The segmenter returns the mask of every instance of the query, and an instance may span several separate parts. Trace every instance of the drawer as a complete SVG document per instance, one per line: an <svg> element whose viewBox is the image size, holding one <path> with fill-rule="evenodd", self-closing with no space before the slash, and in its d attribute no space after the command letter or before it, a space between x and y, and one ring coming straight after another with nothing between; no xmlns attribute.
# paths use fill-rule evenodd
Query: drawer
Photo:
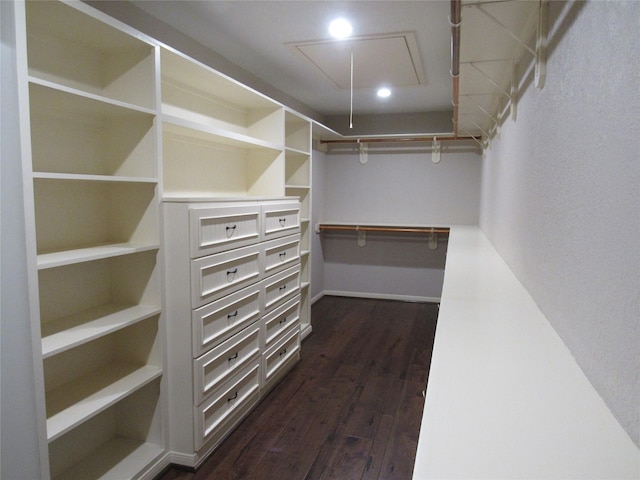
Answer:
<svg viewBox="0 0 640 480"><path fill-rule="evenodd" d="M189 211L190 233L190 252L191 258L196 258L256 243L260 240L261 232L261 210L260 205L241 206L191 207Z"/></svg>
<svg viewBox="0 0 640 480"><path fill-rule="evenodd" d="M296 201L263 204L262 209L262 217L263 239L266 240L283 236L289 235L300 232L300 204Z"/></svg>
<svg viewBox="0 0 640 480"><path fill-rule="evenodd" d="M259 280L261 275L260 245L252 245L230 251L212 255L191 261L192 291L192 307L196 308L238 290Z"/></svg>
<svg viewBox="0 0 640 480"><path fill-rule="evenodd" d="M260 354L260 322L255 323L198 358L194 360L193 370L194 380L194 403L198 404L224 382L240 370Z"/></svg>
<svg viewBox="0 0 640 480"><path fill-rule="evenodd" d="M280 238L263 243L264 251L264 271L265 275L270 275L294 265L300 260L300 234Z"/></svg>
<svg viewBox="0 0 640 480"><path fill-rule="evenodd" d="M261 311L260 290L259 284L255 284L192 311L193 358L198 356L235 334L260 318Z"/></svg>
<svg viewBox="0 0 640 480"><path fill-rule="evenodd" d="M217 442L258 402L260 394L260 362L252 363L252 364L233 378L215 395L206 400L202 405L195 407L194 418L194 430L196 451L209 442Z"/></svg>
<svg viewBox="0 0 640 480"><path fill-rule="evenodd" d="M263 388L267 388L275 381L291 368L300 359L300 334L299 327L296 327L279 342L278 342L263 355Z"/></svg>
<svg viewBox="0 0 640 480"><path fill-rule="evenodd" d="M268 314L264 316L262 321L263 329L264 347L268 348L276 342L284 333L300 324L300 295L297 296L278 307L277 307Z"/></svg>
<svg viewBox="0 0 640 480"><path fill-rule="evenodd" d="M267 312L272 308L283 301L299 293L300 283L300 264L275 274L265 279L262 283L264 307L263 311Z"/></svg>

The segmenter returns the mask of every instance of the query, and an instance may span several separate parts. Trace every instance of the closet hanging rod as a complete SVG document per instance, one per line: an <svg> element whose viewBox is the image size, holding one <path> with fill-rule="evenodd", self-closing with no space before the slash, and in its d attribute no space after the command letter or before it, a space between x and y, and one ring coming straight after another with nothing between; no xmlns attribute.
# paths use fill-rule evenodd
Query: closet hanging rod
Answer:
<svg viewBox="0 0 640 480"><path fill-rule="evenodd" d="M316 232L329 231L358 231L394 233L423 233L427 234L434 233L449 233L449 228L441 227L430 227L408 226L388 226L366 225L353 225L331 224L318 224L316 228Z"/></svg>
<svg viewBox="0 0 640 480"><path fill-rule="evenodd" d="M347 138L326 140L320 139L319 144L336 144L359 143L384 143L407 142L415 142L432 143L434 140L439 141L472 141L482 139L479 137L475 137L471 135L465 136L443 136L434 135L427 137L404 137L374 138Z"/></svg>

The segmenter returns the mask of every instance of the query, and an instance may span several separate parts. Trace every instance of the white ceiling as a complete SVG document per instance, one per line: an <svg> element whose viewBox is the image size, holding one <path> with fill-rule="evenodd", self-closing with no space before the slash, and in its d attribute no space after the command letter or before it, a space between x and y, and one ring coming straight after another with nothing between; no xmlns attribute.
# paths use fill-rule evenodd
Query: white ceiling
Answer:
<svg viewBox="0 0 640 480"><path fill-rule="evenodd" d="M214 51L234 64L310 108L336 125L343 124L351 109L349 57L345 50L354 51L354 79L353 114L396 121L403 116L405 126L418 120L432 132L453 132L452 105L450 0L338 1L301 0L297 1L130 0L131 4ZM539 1L510 0L463 0L462 13L460 67L459 134L495 131L495 121L510 103L504 92L510 89L513 59L523 55L523 50L504 29L487 17L488 12L526 42L530 41L536 22ZM330 21L339 17L349 18L354 28L351 44L345 41L343 48L329 36L328 27ZM390 98L381 100L375 95L378 83L391 84L394 92Z"/></svg>
<svg viewBox="0 0 640 480"><path fill-rule="evenodd" d="M353 35L357 37L403 32L414 32L421 63L424 68L426 82L422 85L398 86L389 99L382 101L375 96L375 87L363 80L374 71L392 70L394 62L403 60L383 55L370 57L378 64L360 63L355 59L354 81L360 77L358 84L368 85L354 91L354 109L361 113L400 113L451 110L450 47L449 0L414 1L177 1L133 0L136 6L212 49L232 62L309 106L322 115L348 114L350 107L350 89L340 89L289 44L331 39L327 30L330 20L339 17L349 18L354 28ZM346 62L344 75L349 75L350 64Z"/></svg>

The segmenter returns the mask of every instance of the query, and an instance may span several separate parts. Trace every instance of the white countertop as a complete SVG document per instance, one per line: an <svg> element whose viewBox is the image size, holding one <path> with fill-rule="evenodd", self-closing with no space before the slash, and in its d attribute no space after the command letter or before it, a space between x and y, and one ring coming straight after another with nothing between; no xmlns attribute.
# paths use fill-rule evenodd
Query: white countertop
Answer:
<svg viewBox="0 0 640 480"><path fill-rule="evenodd" d="M478 227L451 227L442 296L413 479L640 479L640 451L619 424L578 366L571 354L532 299Z"/></svg>

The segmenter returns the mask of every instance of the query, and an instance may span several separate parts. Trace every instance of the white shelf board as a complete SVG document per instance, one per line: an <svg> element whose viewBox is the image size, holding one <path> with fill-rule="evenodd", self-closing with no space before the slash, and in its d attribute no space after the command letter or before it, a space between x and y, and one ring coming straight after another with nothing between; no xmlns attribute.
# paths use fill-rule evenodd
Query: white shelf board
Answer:
<svg viewBox="0 0 640 480"><path fill-rule="evenodd" d="M279 152L283 150L283 146L279 145L246 135L239 133L199 123L171 115L163 114L162 117L164 129L168 132L196 139L230 146L243 149L261 149L275 151Z"/></svg>
<svg viewBox="0 0 640 480"><path fill-rule="evenodd" d="M302 256L306 256L310 254L310 250L301 250L300 255Z"/></svg>
<svg viewBox="0 0 640 480"><path fill-rule="evenodd" d="M145 107L117 100L104 96L91 93L30 75L29 80L30 83L48 89L53 98L59 98L55 105L64 110L70 108L66 105L76 105L83 101L85 105L94 105L85 109L91 109L95 112L101 112L104 114L112 114L123 109L130 110L150 115L155 115L155 111ZM70 102L69 99L76 97L76 100ZM73 97L68 96L73 94Z"/></svg>
<svg viewBox="0 0 640 480"><path fill-rule="evenodd" d="M33 178L36 179L71 181L106 182L135 183L147 183L154 184L158 183L157 178L147 177L116 176L106 175L78 174L47 172L33 172Z"/></svg>
<svg viewBox="0 0 640 480"><path fill-rule="evenodd" d="M310 286L310 282L308 281L305 281L301 282L301 284L300 288L302 289L305 289L309 287Z"/></svg>
<svg viewBox="0 0 640 480"><path fill-rule="evenodd" d="M292 160L293 159L305 160L308 159L311 154L309 151L307 151L295 148L289 146L285 146L285 148L287 156L291 156Z"/></svg>
<svg viewBox="0 0 640 480"><path fill-rule="evenodd" d="M299 185L287 184L286 186L285 184L285 189L298 190L310 190L311 187L308 185Z"/></svg>
<svg viewBox="0 0 640 480"><path fill-rule="evenodd" d="M140 472L165 453L164 447L151 443L146 443L122 437L115 437L84 459L66 471L54 478L54 480L119 480L137 477Z"/></svg>
<svg viewBox="0 0 640 480"><path fill-rule="evenodd" d="M48 440L52 441L89 419L108 408L145 385L162 375L162 371L160 367L150 365L138 366L122 363L113 363L82 377L76 381L64 385L52 391L46 393L47 409L56 413L47 419L47 432Z"/></svg>
<svg viewBox="0 0 640 480"><path fill-rule="evenodd" d="M44 359L116 331L160 313L160 307L148 305L123 306L119 305L103 305L42 325L42 354ZM47 335L46 330L56 332Z"/></svg>
<svg viewBox="0 0 640 480"><path fill-rule="evenodd" d="M37 262L39 271L40 270L84 262L97 260L158 249L160 245L156 244L147 245L143 244L119 243L121 244L111 244L51 253L39 254Z"/></svg>

